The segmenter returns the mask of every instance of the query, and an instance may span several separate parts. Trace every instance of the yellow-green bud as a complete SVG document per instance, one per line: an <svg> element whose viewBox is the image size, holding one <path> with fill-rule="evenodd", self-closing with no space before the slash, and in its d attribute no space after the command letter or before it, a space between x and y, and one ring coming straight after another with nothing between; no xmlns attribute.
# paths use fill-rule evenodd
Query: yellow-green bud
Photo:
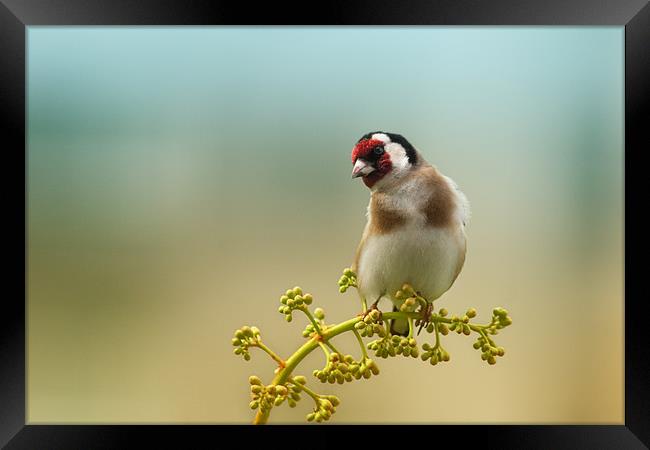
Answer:
<svg viewBox="0 0 650 450"><path fill-rule="evenodd" d="M286 303L289 299L290 298L286 295L282 295L280 299L280 301L282 304L286 304Z"/></svg>
<svg viewBox="0 0 650 450"><path fill-rule="evenodd" d="M298 384L302 384L302 385L306 384L307 379L303 376L299 375L300 376L295 376L293 377L293 381Z"/></svg>
<svg viewBox="0 0 650 450"><path fill-rule="evenodd" d="M258 385L252 385L250 391L254 394L258 394L262 392L262 386Z"/></svg>
<svg viewBox="0 0 650 450"><path fill-rule="evenodd" d="M347 289L347 287L343 286L342 285L339 289L340 294L341 293L345 293Z"/></svg>
<svg viewBox="0 0 650 450"><path fill-rule="evenodd" d="M348 277L354 277L355 275L353 271L349 268L346 268L344 271L344 275Z"/></svg>
<svg viewBox="0 0 650 450"><path fill-rule="evenodd" d="M295 295L292 289L288 289L285 293L285 295L289 298L293 298Z"/></svg>
<svg viewBox="0 0 650 450"><path fill-rule="evenodd" d="M404 284L401 289L403 291L410 295L412 295L415 293L412 287L408 284Z"/></svg>
<svg viewBox="0 0 650 450"><path fill-rule="evenodd" d="M313 296L312 295L308 293L303 296L303 299L306 304L309 305L311 304L313 300Z"/></svg>
<svg viewBox="0 0 650 450"><path fill-rule="evenodd" d="M314 315L317 319L322 320L324 319L325 315L324 310L321 308L316 308L314 311Z"/></svg>
<svg viewBox="0 0 650 450"><path fill-rule="evenodd" d="M258 377L253 375L249 377L249 383L252 385L261 385L262 383L261 379Z"/></svg>
<svg viewBox="0 0 650 450"><path fill-rule="evenodd" d="M292 315L288 314L290 315L287 315L286 314L285 319L287 322L291 322L292 320Z"/></svg>
<svg viewBox="0 0 650 450"><path fill-rule="evenodd" d="M232 341L231 340L233 346L238 346L242 344L241 340L237 338L233 338Z"/></svg>
<svg viewBox="0 0 650 450"><path fill-rule="evenodd" d="M235 334L236 338L243 339L245 336L242 330L240 329L241 330L237 330Z"/></svg>
<svg viewBox="0 0 650 450"><path fill-rule="evenodd" d="M475 308L471 308L467 310L466 315L470 318L474 318L477 314L477 312Z"/></svg>
<svg viewBox="0 0 650 450"><path fill-rule="evenodd" d="M443 317L447 316L448 312L445 308L443 308L439 310L439 315Z"/></svg>
<svg viewBox="0 0 650 450"><path fill-rule="evenodd" d="M249 407L252 409L257 409L259 406L259 401L256 400L249 403Z"/></svg>
<svg viewBox="0 0 650 450"><path fill-rule="evenodd" d="M493 356L491 355L487 358L487 362L491 365L497 364L496 363L496 358Z"/></svg>
<svg viewBox="0 0 650 450"><path fill-rule="evenodd" d="M439 331L442 333L440 334L446 335L449 333L449 329L446 324L440 324L439 327Z"/></svg>

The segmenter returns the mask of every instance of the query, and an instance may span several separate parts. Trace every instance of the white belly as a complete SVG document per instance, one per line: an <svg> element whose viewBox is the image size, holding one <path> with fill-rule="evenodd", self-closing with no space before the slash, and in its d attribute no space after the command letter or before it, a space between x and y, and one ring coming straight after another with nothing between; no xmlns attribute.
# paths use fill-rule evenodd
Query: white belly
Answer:
<svg viewBox="0 0 650 450"><path fill-rule="evenodd" d="M374 235L368 237L360 254L357 268L360 294L371 304L381 296L389 299L398 306L402 303L393 297L404 283L409 283L426 298L431 301L439 297L450 288L453 283L464 258L465 248L465 235L462 229L423 227L412 223L390 234Z"/></svg>

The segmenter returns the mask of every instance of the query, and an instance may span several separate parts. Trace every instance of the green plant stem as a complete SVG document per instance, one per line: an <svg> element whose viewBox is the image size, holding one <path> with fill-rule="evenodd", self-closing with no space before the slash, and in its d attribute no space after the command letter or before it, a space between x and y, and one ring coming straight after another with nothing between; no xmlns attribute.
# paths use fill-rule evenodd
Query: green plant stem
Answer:
<svg viewBox="0 0 650 450"><path fill-rule="evenodd" d="M301 361L324 341L324 342L340 334L353 330L356 323L363 319L359 316L322 330L322 334L314 336L305 343L290 356L284 363L284 367L279 370L271 383L274 385L284 385L290 377L293 371ZM384 320L395 319L416 319L421 317L421 313L411 312L387 312L382 314ZM266 424L270 414L270 409L263 413L259 409L252 424ZM450 324L452 319L445 318L438 316L434 316L431 321ZM480 333L486 326L469 325L472 330Z"/></svg>
<svg viewBox="0 0 650 450"><path fill-rule="evenodd" d="M322 336L322 331L316 320L311 313L306 307L300 309L308 318L314 327L316 333ZM328 341L326 339L324 342L330 349L336 353L342 354Z"/></svg>
<svg viewBox="0 0 650 450"><path fill-rule="evenodd" d="M254 345L256 346L267 353L270 357L278 363L281 367L285 365L285 362L278 355L265 345L261 342L258 342L258 343Z"/></svg>
<svg viewBox="0 0 650 450"><path fill-rule="evenodd" d="M364 359L368 359L368 355L364 344L362 339L359 333L356 329L357 328L353 328L353 332L359 343L362 353Z"/></svg>
<svg viewBox="0 0 650 450"><path fill-rule="evenodd" d="M320 335L322 335L322 332L320 327L315 319L307 307L303 307L299 309L308 317L308 318L314 327L315 331Z"/></svg>
<svg viewBox="0 0 650 450"><path fill-rule="evenodd" d="M318 406L318 400L320 399L320 395L316 394L315 392L308 388L304 385L293 382L293 384L306 393L314 400L317 406Z"/></svg>
<svg viewBox="0 0 650 450"><path fill-rule="evenodd" d="M439 325L440 324L436 321L433 321L435 333L435 339L436 337L435 347L434 345L433 349L438 349L440 346Z"/></svg>

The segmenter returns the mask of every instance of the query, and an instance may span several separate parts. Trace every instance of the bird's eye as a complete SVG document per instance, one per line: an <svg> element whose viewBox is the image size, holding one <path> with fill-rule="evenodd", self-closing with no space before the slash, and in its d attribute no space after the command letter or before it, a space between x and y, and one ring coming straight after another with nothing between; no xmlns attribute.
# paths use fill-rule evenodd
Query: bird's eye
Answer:
<svg viewBox="0 0 650 450"><path fill-rule="evenodd" d="M373 153L377 155L380 155L384 153L384 148L380 146L373 148Z"/></svg>

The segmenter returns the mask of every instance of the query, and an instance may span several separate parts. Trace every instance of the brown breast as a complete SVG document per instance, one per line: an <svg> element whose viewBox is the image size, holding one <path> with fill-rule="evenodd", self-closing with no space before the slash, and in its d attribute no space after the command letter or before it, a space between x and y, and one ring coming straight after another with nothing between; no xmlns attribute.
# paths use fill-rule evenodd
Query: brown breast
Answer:
<svg viewBox="0 0 650 450"><path fill-rule="evenodd" d="M370 204L370 214L371 220L369 233L374 234L385 234L390 232L406 223L406 217L396 209L391 208L387 195L380 192L375 192L372 196Z"/></svg>
<svg viewBox="0 0 650 450"><path fill-rule="evenodd" d="M427 192L427 199L424 203L421 209L426 218L427 225L434 227L446 227L454 224L453 217L455 206L455 199L452 189L440 173L433 167L429 166L420 170L416 176L421 177L424 190Z"/></svg>

